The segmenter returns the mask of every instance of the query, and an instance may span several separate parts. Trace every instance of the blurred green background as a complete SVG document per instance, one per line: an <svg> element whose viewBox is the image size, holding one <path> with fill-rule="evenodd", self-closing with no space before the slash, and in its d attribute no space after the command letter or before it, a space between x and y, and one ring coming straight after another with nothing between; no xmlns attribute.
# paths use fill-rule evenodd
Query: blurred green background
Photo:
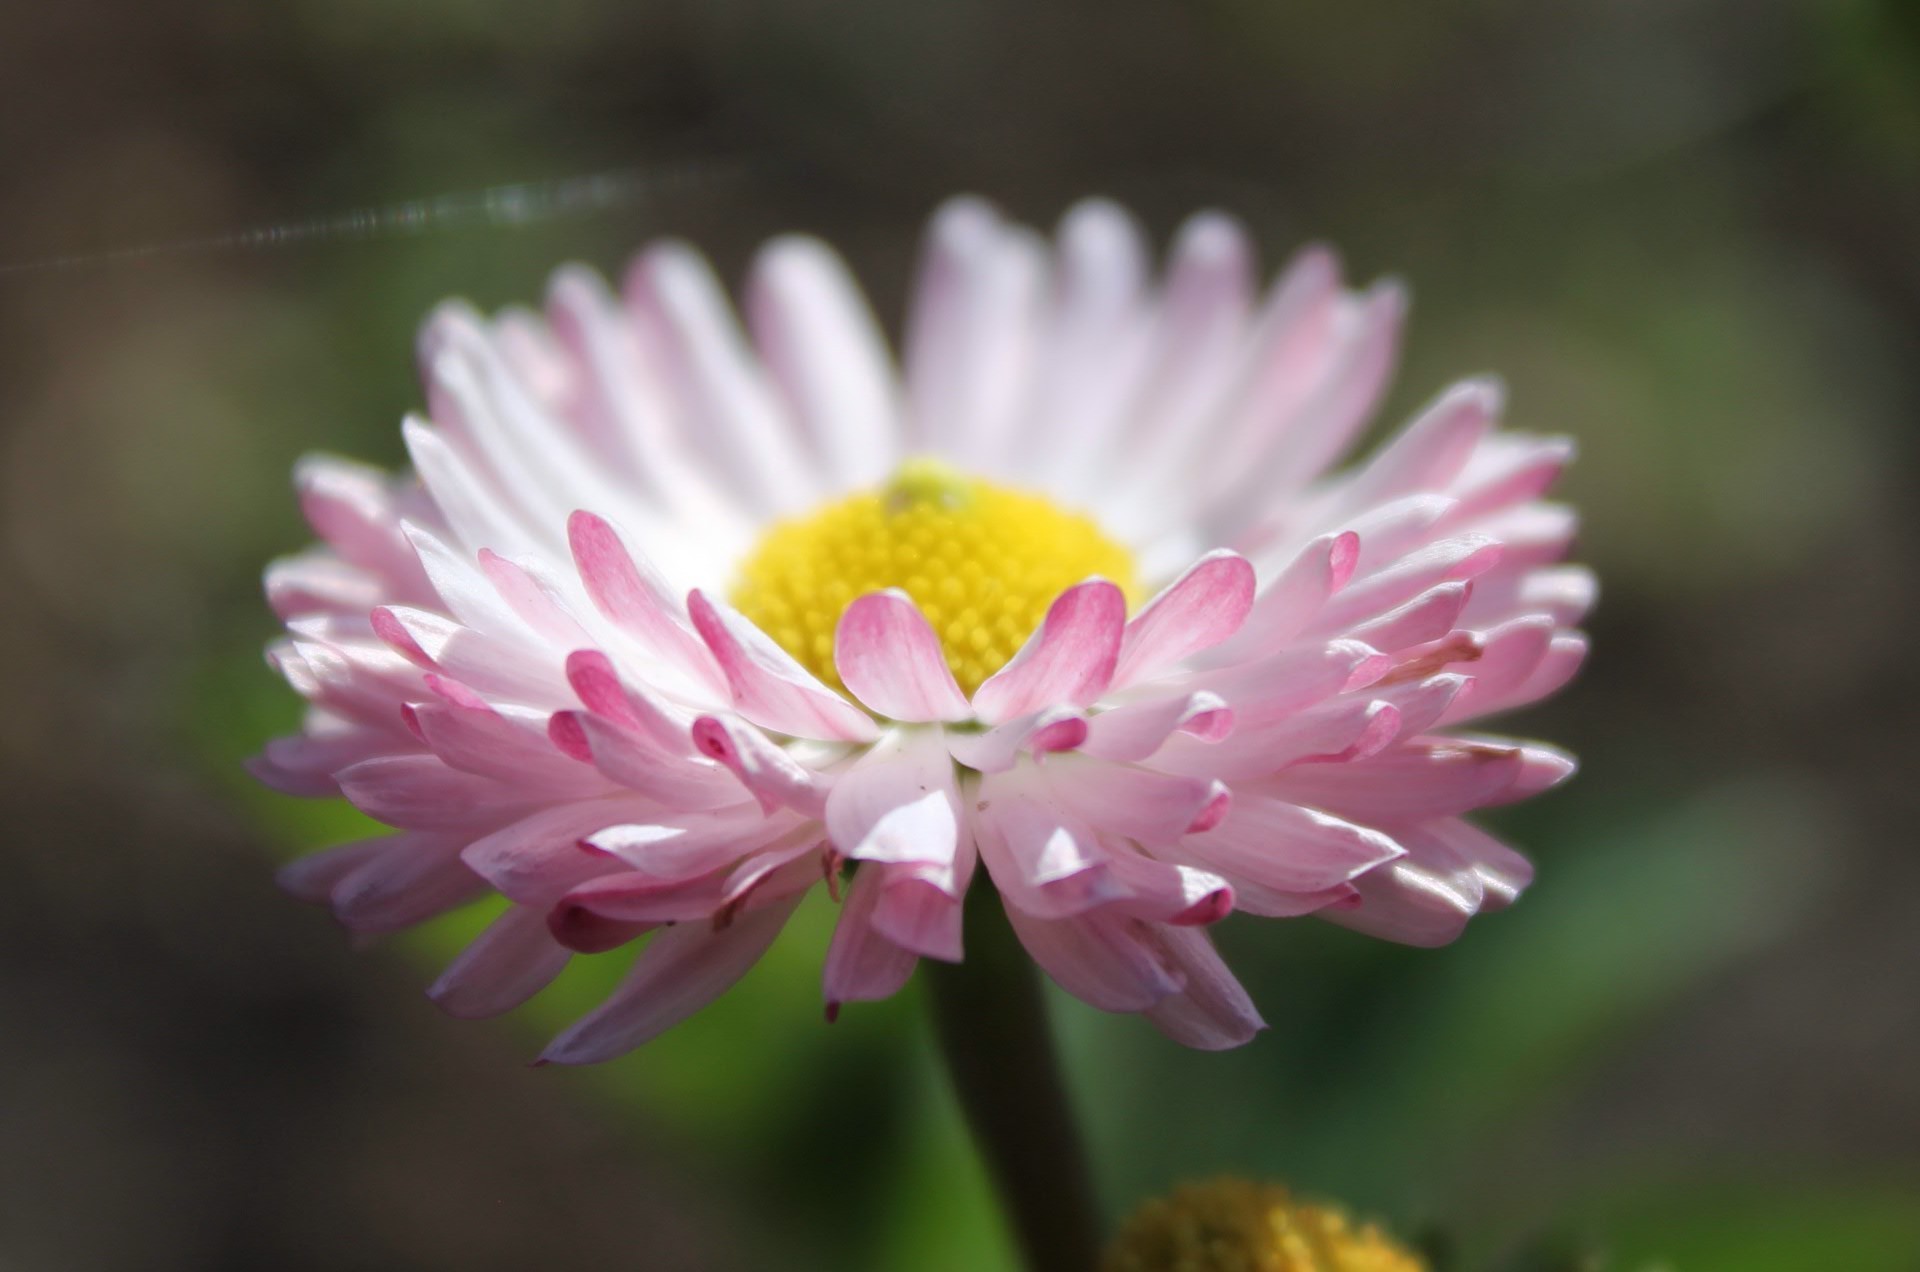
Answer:
<svg viewBox="0 0 1920 1272"><path fill-rule="evenodd" d="M821 1023L816 974L832 912L818 899L740 990L641 1054L589 1072L526 1069L542 1038L619 972L619 954L592 960L516 1019L480 1025L444 1021L417 993L471 916L362 953L269 884L275 856L353 833L350 813L252 791L235 764L297 713L257 655L274 628L257 593L261 563L304 542L285 475L308 448L397 463L414 322L441 296L530 301L563 259L612 268L648 237L693 236L732 278L763 235L806 227L840 244L896 327L916 234L938 198L973 189L1042 224L1088 192L1121 197L1162 237L1195 206L1240 212L1275 261L1309 237L1338 243L1356 275L1403 274L1417 298L1406 367L1389 421L1461 373L1504 373L1519 427L1577 434L1584 455L1566 484L1605 587L1592 666L1571 691L1519 723L1582 753L1577 783L1500 821L1542 866L1528 899L1443 952L1404 951L1313 923L1229 920L1220 936L1275 1028L1240 1052L1205 1056L1062 999L1056 1013L1110 1209L1195 1174L1271 1174L1452 1246L1466 1268L1578 1266L1572 1251L1697 1272L1907 1272L1920 1267L1920 783L1915 783L1915 410L1920 389L1920 5L1789 0L1052 3L291 0L285 4L77 1L0 9L0 862L0 1269L745 1269L983 1272L1007 1266L1007 1247L930 1050L915 993ZM11 268L466 190L614 170L659 180L642 199L508 227L461 219L423 231Z"/></svg>

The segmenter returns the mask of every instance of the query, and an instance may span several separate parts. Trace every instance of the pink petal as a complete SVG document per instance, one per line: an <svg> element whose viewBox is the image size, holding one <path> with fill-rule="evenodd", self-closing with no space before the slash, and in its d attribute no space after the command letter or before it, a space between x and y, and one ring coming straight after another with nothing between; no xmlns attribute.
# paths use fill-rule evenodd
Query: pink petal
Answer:
<svg viewBox="0 0 1920 1272"><path fill-rule="evenodd" d="M482 883L461 863L458 853L461 838L442 834L405 833L381 839L382 848L339 879L328 896L334 913L341 923L359 933L397 932L469 901L482 890Z"/></svg>
<svg viewBox="0 0 1920 1272"><path fill-rule="evenodd" d="M834 651L837 671L853 696L876 714L905 722L958 721L969 717L970 709L947 664L939 639L911 598L903 591L891 589L858 597L843 611L836 631Z"/></svg>
<svg viewBox="0 0 1920 1272"><path fill-rule="evenodd" d="M483 830L529 812L540 797L516 786L451 768L434 755L402 755L371 758L352 765L337 774L343 794L362 812L389 825L418 830Z"/></svg>
<svg viewBox="0 0 1920 1272"><path fill-rule="evenodd" d="M967 844L950 868L931 868L918 864L867 863L861 872L875 872L884 882L871 917L873 928L892 942L921 956L957 963L963 957L962 900L972 874L974 855L971 844Z"/></svg>
<svg viewBox="0 0 1920 1272"><path fill-rule="evenodd" d="M1137 398L1134 444L1113 458L1119 466L1117 480L1128 492L1184 466L1202 421L1216 412L1246 334L1253 289L1254 251L1243 226L1223 214L1203 212L1187 220L1177 235L1166 272L1152 369Z"/></svg>
<svg viewBox="0 0 1920 1272"><path fill-rule="evenodd" d="M1297 414L1325 379L1335 336L1335 327L1344 310L1339 262L1330 249L1314 244L1299 252L1269 289L1249 339L1243 343L1243 361L1228 400L1234 408L1218 434L1196 440L1188 469L1178 475L1191 478L1193 463L1229 458L1232 472L1243 472L1256 453L1295 422Z"/></svg>
<svg viewBox="0 0 1920 1272"><path fill-rule="evenodd" d="M1243 880L1277 893L1312 894L1338 887L1389 861L1405 855L1405 848L1382 832L1283 800L1242 791L1222 822L1206 834L1183 841L1179 855L1236 882Z"/></svg>
<svg viewBox="0 0 1920 1272"><path fill-rule="evenodd" d="M1461 522L1537 498L1549 488L1574 456L1574 441L1564 437L1543 438L1506 434L1492 436L1481 443L1451 492L1460 501L1456 517Z"/></svg>
<svg viewBox="0 0 1920 1272"><path fill-rule="evenodd" d="M1425 678L1378 687L1371 691L1377 700L1390 703L1400 715L1399 735L1409 737L1425 734L1446 716L1455 703L1478 690L1471 676L1455 673L1444 673Z"/></svg>
<svg viewBox="0 0 1920 1272"><path fill-rule="evenodd" d="M392 733L398 724L397 708L406 698L419 696L422 682L417 670L385 647L365 642L325 643L298 637L276 645L269 653L269 661L304 698L331 715Z"/></svg>
<svg viewBox="0 0 1920 1272"><path fill-rule="evenodd" d="M1314 625L1316 630L1342 630L1385 613L1439 584L1469 579L1493 569L1502 560L1503 545L1483 535L1463 535L1429 545L1379 571L1353 582L1323 609Z"/></svg>
<svg viewBox="0 0 1920 1272"><path fill-rule="evenodd" d="M1068 919L1053 920L1034 917L1007 903L1006 913L1023 945L1039 965L1059 986L1099 1009L1132 1013L1145 1010L1184 988L1185 980L1161 945L1142 921L1100 910Z"/></svg>
<svg viewBox="0 0 1920 1272"><path fill-rule="evenodd" d="M1304 400L1295 400L1258 422L1241 449L1224 453L1215 463L1225 478L1211 509L1217 524L1236 528L1254 522L1279 491L1296 490L1315 478L1350 442L1369 417L1384 390L1396 358L1407 298L1397 284L1382 282L1355 301L1342 297L1334 301L1333 327L1325 354L1316 358L1317 365L1296 383L1310 391Z"/></svg>
<svg viewBox="0 0 1920 1272"><path fill-rule="evenodd" d="M981 685L973 697L974 713L988 723L998 723L1051 705L1083 705L1092 701L1111 684L1125 626L1125 599L1117 586L1096 578L1071 587L1055 599L1039 628L1010 662Z"/></svg>
<svg viewBox="0 0 1920 1272"><path fill-rule="evenodd" d="M1217 954L1208 934L1191 929L1163 928L1156 935L1185 986L1147 1009L1146 1015L1169 1039L1200 1050L1223 1050L1243 1045L1267 1027L1248 995Z"/></svg>
<svg viewBox="0 0 1920 1272"><path fill-rule="evenodd" d="M954 859L959 843L958 797L952 764L938 731L913 731L889 733L836 782L826 801L825 824L835 848L848 858L867 861L948 863Z"/></svg>
<svg viewBox="0 0 1920 1272"><path fill-rule="evenodd" d="M1290 445L1271 448L1279 452L1279 464L1260 475L1263 482L1282 487L1295 486L1315 477L1347 447L1379 403L1398 357L1400 338L1408 303L1405 291L1396 281L1373 284L1347 311L1348 330L1341 334L1337 355L1337 369L1325 380L1323 389L1302 413L1309 428L1292 428L1282 440Z"/></svg>
<svg viewBox="0 0 1920 1272"><path fill-rule="evenodd" d="M1385 503L1361 508L1343 526L1359 537L1360 549L1354 577L1365 578L1390 566L1401 558L1417 552L1444 536L1440 525L1457 511L1457 501L1447 496L1430 492L1410 495Z"/></svg>
<svg viewBox="0 0 1920 1272"><path fill-rule="evenodd" d="M602 830L628 823L636 814L635 800L574 801L532 813L470 843L461 852L463 862L497 891L523 905L544 906L577 885L617 868L606 856L582 849L580 841Z"/></svg>
<svg viewBox="0 0 1920 1272"><path fill-rule="evenodd" d="M610 826L585 836L584 847L627 868L660 880L679 881L710 873L792 830L796 823L791 814L768 817L755 804L743 803L717 811L656 814L653 819Z"/></svg>
<svg viewBox="0 0 1920 1272"><path fill-rule="evenodd" d="M281 867L274 875L278 886L299 900L317 904L327 902L333 890L343 878L385 850L391 837L379 837L352 842L309 853Z"/></svg>
<svg viewBox="0 0 1920 1272"><path fill-rule="evenodd" d="M570 686L587 709L648 738L667 754L683 754L691 745L692 714L621 678L609 657L597 650L577 650L566 659L566 674Z"/></svg>
<svg viewBox="0 0 1920 1272"><path fill-rule="evenodd" d="M1532 571L1523 577L1515 603L1525 610L1547 612L1563 625L1575 624L1583 620L1598 600L1598 583L1592 571L1584 566L1563 566Z"/></svg>
<svg viewBox="0 0 1920 1272"><path fill-rule="evenodd" d="M706 921L721 927L764 885L771 885L765 900L802 889L819 878L818 865L801 859L814 856L818 847L817 835L807 827L799 833L784 836L760 849L737 844L733 862L707 874L667 879L642 870L603 875L574 887L555 905L549 916L549 927L563 943L590 953L577 942L582 934L592 937L601 930L600 920L647 925Z"/></svg>
<svg viewBox="0 0 1920 1272"><path fill-rule="evenodd" d="M629 552L615 528L598 516L580 510L568 519L569 542L580 578L596 608L644 649L699 688L718 691L721 683L709 653L682 618L682 608L661 577L649 565Z"/></svg>
<svg viewBox="0 0 1920 1272"><path fill-rule="evenodd" d="M1369 821L1399 821L1455 814L1496 802L1517 784L1525 763L1519 747L1436 737L1403 742L1359 764L1299 764L1272 778L1275 790L1285 798Z"/></svg>
<svg viewBox="0 0 1920 1272"><path fill-rule="evenodd" d="M307 456L300 460L293 471L302 511L311 528L345 561L370 572L387 583L393 592L415 601L430 595L430 587L400 529L392 480L377 469L328 456Z"/></svg>
<svg viewBox="0 0 1920 1272"><path fill-rule="evenodd" d="M553 335L573 357L581 373L572 398L573 415L616 473L630 481L635 495L620 506L629 518L643 508L658 507L663 525L698 524L711 551L722 557L744 548L745 520L739 513L735 491L723 490L705 474L679 434L680 418L660 373L648 360L646 343L597 274L583 268L564 268L556 273L549 291L547 311ZM655 548L698 559L708 554L708 545L661 543L644 525Z"/></svg>
<svg viewBox="0 0 1920 1272"><path fill-rule="evenodd" d="M1401 712L1394 704L1372 697L1355 694L1329 700L1257 729L1239 730L1221 746L1203 748L1183 744L1170 747L1157 758L1158 765L1176 772L1236 781L1271 774L1288 766L1309 761L1353 761L1378 753L1403 731Z"/></svg>
<svg viewBox="0 0 1920 1272"><path fill-rule="evenodd" d="M1079 746L1089 734L1090 724L1084 712L1072 707L1050 707L1008 721L978 733L949 732L945 738L953 759L981 773L1003 772L1011 768L1023 753L1041 754L1071 750Z"/></svg>
<svg viewBox="0 0 1920 1272"><path fill-rule="evenodd" d="M322 549L271 561L263 578L264 587L270 607L282 621L317 611L363 614L386 598L384 581Z"/></svg>
<svg viewBox="0 0 1920 1272"><path fill-rule="evenodd" d="M524 624L544 640L568 648L579 648L593 643L586 632L558 598L549 584L534 575L526 565L501 556L489 549L482 549L478 555L480 569L499 594L501 599Z"/></svg>
<svg viewBox="0 0 1920 1272"><path fill-rule="evenodd" d="M1235 553L1222 550L1207 554L1153 599L1125 627L1112 687L1126 688L1232 637L1245 621L1254 601L1255 573L1252 565Z"/></svg>
<svg viewBox="0 0 1920 1272"><path fill-rule="evenodd" d="M607 785L589 770L554 749L542 728L525 720L516 721L488 707L455 706L443 703L425 703L409 709L420 738L450 767L534 789L549 798L578 797L604 793Z"/></svg>
<svg viewBox="0 0 1920 1272"><path fill-rule="evenodd" d="M1504 403L1504 388L1497 380L1485 378L1465 381L1451 387L1370 458L1341 493L1351 506L1360 507L1383 503L1408 493L1444 490L1465 467L1479 445L1496 422Z"/></svg>
<svg viewBox="0 0 1920 1272"><path fill-rule="evenodd" d="M695 923L659 931L648 943L626 980L603 1004L555 1039L542 1054L543 1062L582 1064L607 1060L638 1047L708 1004L741 978L773 942L800 899L799 895L744 913L717 933Z"/></svg>
<svg viewBox="0 0 1920 1272"><path fill-rule="evenodd" d="M480 1019L502 1014L532 998L563 970L572 953L551 938L543 911L536 908L515 905L503 913L450 964L427 993L446 1013L460 1019Z"/></svg>
<svg viewBox="0 0 1920 1272"><path fill-rule="evenodd" d="M1089 760L1062 760L1047 767L1044 779L1047 796L1100 832L1133 838L1149 846L1169 843L1195 831L1197 823L1214 814L1226 790L1218 783L1197 778L1175 776L1137 767Z"/></svg>
<svg viewBox="0 0 1920 1272"><path fill-rule="evenodd" d="M800 737L866 742L878 737L879 729L867 715L828 688L744 617L695 589L688 602L695 626L714 654L730 686L734 708L748 720L774 731Z"/></svg>
<svg viewBox="0 0 1920 1272"><path fill-rule="evenodd" d="M740 789L723 768L707 759L665 751L653 740L602 717L585 712L561 712L552 717L554 728L578 732L568 749L583 742L594 767L610 781L678 810L701 810L721 807L739 801Z"/></svg>
<svg viewBox="0 0 1920 1272"><path fill-rule="evenodd" d="M758 729L733 717L703 716L694 723L691 736L701 752L729 768L768 813L786 806L813 818L823 815L830 780L800 763Z"/></svg>
<svg viewBox="0 0 1920 1272"><path fill-rule="evenodd" d="M1232 706L1236 716L1236 734L1260 729L1334 695L1369 685L1393 667L1391 658L1356 640L1333 640L1318 644L1302 645L1224 671L1201 673L1188 679L1193 687L1214 693Z"/></svg>
<svg viewBox="0 0 1920 1272"><path fill-rule="evenodd" d="M376 729L353 725L320 733L310 732L272 739L264 747L263 754L246 762L248 772L274 790L285 794L306 797L339 795L339 787L332 774L360 760L416 750L410 738L403 742L394 729Z"/></svg>
<svg viewBox="0 0 1920 1272"><path fill-rule="evenodd" d="M1544 614L1514 619L1484 635L1481 655L1471 667L1475 687L1471 696L1462 700L1444 720L1449 723L1481 716L1525 702L1519 691L1530 681L1551 652L1556 632L1554 620Z"/></svg>
<svg viewBox="0 0 1920 1272"><path fill-rule="evenodd" d="M904 986L918 963L918 956L883 936L873 925L872 916L883 886L880 866L870 866L858 871L840 914L829 945L823 971L823 993L830 1007L846 1001L870 1001L888 998Z"/></svg>
<svg viewBox="0 0 1920 1272"><path fill-rule="evenodd" d="M1229 664L1276 651L1307 627L1334 594L1341 590L1352 576L1360 553L1360 536L1350 531L1322 536L1306 546L1258 595L1239 633L1224 643L1208 661Z"/></svg>
<svg viewBox="0 0 1920 1272"><path fill-rule="evenodd" d="M1528 743L1519 747L1519 773L1513 784L1494 799L1495 804L1513 803L1537 795L1569 779L1577 769L1577 762L1572 755L1558 748L1542 743Z"/></svg>
<svg viewBox="0 0 1920 1272"><path fill-rule="evenodd" d="M1147 369L1145 352L1151 335L1145 289L1149 257L1140 228L1124 210L1107 199L1091 198L1076 203L1063 216L1056 236L1055 265L1044 316L1044 355L1036 359L1034 383L1020 433L1021 469L1039 486L1082 502L1094 484L1093 472L1111 448L1124 411L1132 404Z"/></svg>
<svg viewBox="0 0 1920 1272"><path fill-rule="evenodd" d="M625 946L663 925L660 921L623 919L609 916L573 902L570 896L559 903L544 916L549 937L558 945L570 953L594 954L605 953ZM698 918L710 913L711 899L707 910L687 907L689 913L675 917Z"/></svg>
<svg viewBox="0 0 1920 1272"><path fill-rule="evenodd" d="M1327 911L1322 916L1338 924L1374 936L1416 946L1440 946L1459 937L1468 919L1480 911L1504 908L1532 879L1531 863L1475 827L1454 819L1444 819L1399 832L1410 851L1409 856L1356 881L1361 903L1354 907Z"/></svg>
<svg viewBox="0 0 1920 1272"><path fill-rule="evenodd" d="M1229 735L1235 724L1235 714L1218 695L1206 692L1170 695L1100 711L1087 720L1087 735L1078 748L1090 756L1116 761L1140 761L1154 755L1175 734L1186 735L1204 743L1216 743Z"/></svg>
<svg viewBox="0 0 1920 1272"><path fill-rule="evenodd" d="M1352 629L1348 635L1386 653L1396 653L1409 647L1438 640L1451 633L1471 594L1471 584L1466 582L1450 582L1435 586L1395 609Z"/></svg>
<svg viewBox="0 0 1920 1272"><path fill-rule="evenodd" d="M1501 564L1508 569L1522 569L1552 564L1565 556L1578 529L1578 515L1565 505L1535 502L1507 510L1477 523L1476 530L1501 542L1505 550Z"/></svg>
<svg viewBox="0 0 1920 1272"><path fill-rule="evenodd" d="M975 839L995 885L1008 906L1045 919L1067 918L1127 897L1127 889L1112 878L1108 866L1109 855L1091 826L1045 798L1031 768L981 782L975 806Z"/></svg>
<svg viewBox="0 0 1920 1272"><path fill-rule="evenodd" d="M1135 851L1114 852L1107 862L1110 877L1126 889L1128 896L1114 904L1114 912L1173 926L1204 926L1223 920L1234 908L1234 892L1228 881L1215 873L1185 865L1162 861Z"/></svg>
<svg viewBox="0 0 1920 1272"><path fill-rule="evenodd" d="M386 643L416 666L438 671L484 695L531 704L547 703L564 696L564 682L559 674L558 659L554 652L499 638L489 632L465 626L436 613L399 606L383 606L370 612L372 630Z"/></svg>

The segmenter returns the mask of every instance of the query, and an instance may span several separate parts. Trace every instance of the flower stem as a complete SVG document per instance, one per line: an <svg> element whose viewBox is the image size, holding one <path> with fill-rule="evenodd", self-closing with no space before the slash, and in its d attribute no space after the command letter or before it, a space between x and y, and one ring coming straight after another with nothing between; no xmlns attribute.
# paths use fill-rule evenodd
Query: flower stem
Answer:
<svg viewBox="0 0 1920 1272"><path fill-rule="evenodd" d="M938 1042L957 1095L1019 1245L1025 1266L1033 1272L1094 1272L1100 1247L1100 1222L1085 1154L1056 1061L1037 969L1021 947L990 884L977 878L969 890L965 920L967 951L964 963L924 962Z"/></svg>

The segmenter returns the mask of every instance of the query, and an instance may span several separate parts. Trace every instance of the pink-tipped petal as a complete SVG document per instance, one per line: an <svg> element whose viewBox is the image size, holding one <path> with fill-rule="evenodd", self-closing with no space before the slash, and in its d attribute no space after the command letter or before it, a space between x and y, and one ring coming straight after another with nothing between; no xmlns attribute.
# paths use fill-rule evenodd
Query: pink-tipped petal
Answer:
<svg viewBox="0 0 1920 1272"><path fill-rule="evenodd" d="M569 541L578 575L595 607L642 648L695 686L713 689L719 686L712 658L682 617L683 608L661 577L647 563L631 554L613 526L596 515L578 510L568 520Z"/></svg>
<svg viewBox="0 0 1920 1272"><path fill-rule="evenodd" d="M1217 954L1210 937L1198 930L1171 928L1159 932L1162 948L1184 982L1182 989L1150 1007L1145 1014L1166 1036L1181 1044L1201 1050L1223 1050L1244 1045L1267 1026L1248 995Z"/></svg>
<svg viewBox="0 0 1920 1272"><path fill-rule="evenodd" d="M1200 692L1140 701L1100 712L1087 720L1087 733L1079 748L1089 755L1108 760L1130 762L1148 759L1178 733L1206 743L1219 742L1230 734L1236 723L1235 714L1217 694Z"/></svg>
<svg viewBox="0 0 1920 1272"><path fill-rule="evenodd" d="M887 735L836 782L825 803L825 826L836 849L846 857L863 861L951 863L959 846L960 824L953 766L938 731L900 732Z"/></svg>
<svg viewBox="0 0 1920 1272"><path fill-rule="evenodd" d="M1504 402L1504 389L1496 379L1476 379L1452 386L1378 451L1341 493L1352 506L1366 506L1385 502L1409 493L1443 490L1461 473L1499 416Z"/></svg>
<svg viewBox="0 0 1920 1272"><path fill-rule="evenodd" d="M1254 567L1238 554L1222 550L1208 554L1154 598L1126 625L1112 685L1118 690L1149 677L1232 637L1245 621L1253 604L1256 581Z"/></svg>
<svg viewBox="0 0 1920 1272"><path fill-rule="evenodd" d="M688 599L695 626L715 656L729 684L735 709L749 720L773 731L800 737L866 742L878 736L878 726L863 712L826 686L744 617L696 589Z"/></svg>
<svg viewBox="0 0 1920 1272"><path fill-rule="evenodd" d="M692 715L655 694L623 681L610 658L599 650L576 650L568 655L565 666L568 683L581 703L590 711L642 735L667 754L683 754L690 748Z"/></svg>
<svg viewBox="0 0 1920 1272"><path fill-rule="evenodd" d="M1518 746L1441 737L1403 741L1363 764L1320 763L1295 765L1272 778L1275 789L1285 798L1336 813L1378 821L1398 821L1457 814L1498 801L1517 784L1526 762Z"/></svg>
<svg viewBox="0 0 1920 1272"><path fill-rule="evenodd" d="M387 824L408 829L448 831L480 830L529 811L540 801L538 792L451 768L434 755L399 755L371 758L349 766L338 774L342 792L361 811Z"/></svg>
<svg viewBox="0 0 1920 1272"><path fill-rule="evenodd" d="M837 671L853 696L878 715L906 722L955 721L967 719L971 710L948 666L938 637L906 592L892 589L856 598L841 614L833 646Z"/></svg>
<svg viewBox="0 0 1920 1272"><path fill-rule="evenodd" d="M1009 902L1005 908L1019 940L1044 971L1062 988L1094 1006L1108 1011L1139 1012L1150 1008L1185 987L1185 980L1145 922L1103 910L1065 919L1041 919L1028 914Z"/></svg>
<svg viewBox="0 0 1920 1272"><path fill-rule="evenodd" d="M855 878L839 916L827 952L823 972L823 994L829 1004L856 1001L872 1001L890 997L906 984L918 962L918 956L884 936L872 923L875 908L883 890L882 866L864 867Z"/></svg>
<svg viewBox="0 0 1920 1272"><path fill-rule="evenodd" d="M637 812L632 801L607 800L564 804L527 815L469 843L460 853L465 864L498 892L523 905L544 906L577 885L617 867L605 857L581 849L580 841L602 830L628 822Z"/></svg>
<svg viewBox="0 0 1920 1272"><path fill-rule="evenodd" d="M823 814L830 781L823 775L803 765L756 728L734 717L706 716L694 721L692 739L701 753L727 767L768 813L785 806L814 818Z"/></svg>
<svg viewBox="0 0 1920 1272"><path fill-rule="evenodd" d="M869 864L861 870L875 872L884 882L870 919L875 930L899 946L918 955L956 963L963 958L962 897L971 873L971 850L951 868L931 871L916 865Z"/></svg>
<svg viewBox="0 0 1920 1272"><path fill-rule="evenodd" d="M565 713L577 724L594 767L610 782L638 794L659 801L664 807L682 810L703 810L721 807L738 801L741 793L735 780L720 766L705 758L667 753L643 735L591 713Z"/></svg>
<svg viewBox="0 0 1920 1272"><path fill-rule="evenodd" d="M1089 737L1090 721L1079 708L1050 707L1008 721L977 733L948 733L947 746L954 759L970 768L983 773L1003 772L1012 767L1023 754L1040 754L1074 750Z"/></svg>
<svg viewBox="0 0 1920 1272"><path fill-rule="evenodd" d="M1125 599L1118 586L1097 578L1071 587L1054 600L1039 628L1010 662L978 688L973 699L974 714L991 724L1054 705L1085 705L1104 691L1112 681L1125 626Z"/></svg>
<svg viewBox="0 0 1920 1272"><path fill-rule="evenodd" d="M1063 808L1104 832L1133 838L1150 847L1171 842L1194 831L1195 824L1214 808L1224 787L1206 779L1174 776L1145 768L1082 759L1048 766L1043 780L1048 796Z"/></svg>
<svg viewBox="0 0 1920 1272"><path fill-rule="evenodd" d="M338 880L328 896L336 918L346 927L359 933L384 933L404 929L469 901L484 885L459 859L460 837L442 834L402 833L381 840L383 847Z"/></svg>
<svg viewBox="0 0 1920 1272"><path fill-rule="evenodd" d="M653 935L626 979L602 1005L557 1037L542 1053L542 1061L564 1064L584 1064L607 1060L636 1048L699 1010L739 980L772 944L799 900L797 895L759 909L749 909L718 932L697 923L670 928Z"/></svg>
<svg viewBox="0 0 1920 1272"><path fill-rule="evenodd" d="M1310 894L1337 887L1405 854L1404 847L1382 832L1279 799L1243 792L1221 823L1205 834L1193 837L1181 844L1181 856L1233 880L1245 880L1277 893Z"/></svg>
<svg viewBox="0 0 1920 1272"><path fill-rule="evenodd" d="M454 960L428 990L429 997L450 1015L466 1020L493 1017L519 1006L551 983L569 961L571 952L552 938L543 912L537 908L515 905L502 914Z"/></svg>

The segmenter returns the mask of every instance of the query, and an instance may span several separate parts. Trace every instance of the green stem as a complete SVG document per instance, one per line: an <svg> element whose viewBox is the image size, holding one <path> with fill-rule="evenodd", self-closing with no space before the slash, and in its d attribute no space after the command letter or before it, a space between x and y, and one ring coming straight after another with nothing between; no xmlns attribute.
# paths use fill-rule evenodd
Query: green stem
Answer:
<svg viewBox="0 0 1920 1272"><path fill-rule="evenodd" d="M1097 1266L1101 1228L1085 1155L1058 1068L1037 970L1019 943L990 884L977 878L970 887L965 918L967 956L962 964L924 962L938 1043L962 1107L1030 1272L1092 1272Z"/></svg>

